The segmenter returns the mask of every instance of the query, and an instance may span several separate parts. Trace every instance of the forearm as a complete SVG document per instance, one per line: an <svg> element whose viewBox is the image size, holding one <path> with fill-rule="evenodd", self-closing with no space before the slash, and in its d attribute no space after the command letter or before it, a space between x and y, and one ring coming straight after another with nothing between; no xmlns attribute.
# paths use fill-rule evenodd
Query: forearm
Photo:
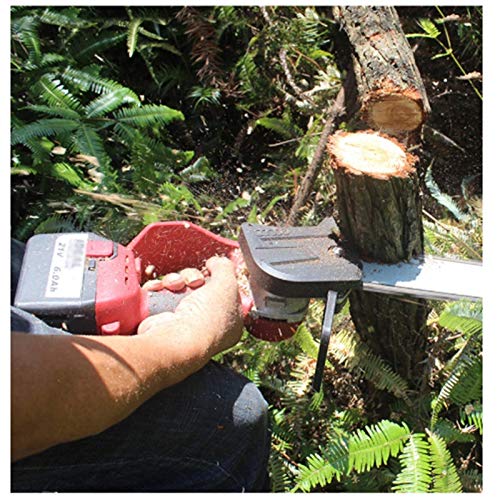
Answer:
<svg viewBox="0 0 500 500"><path fill-rule="evenodd" d="M204 345L192 341L197 336L186 333L179 338L178 326L172 324L173 335L156 336L142 335L131 337L63 336L43 336L20 334L12 334L12 456L14 460L36 453L55 445L96 434L125 418L146 400L162 389L182 380L202 367L213 353Z"/></svg>

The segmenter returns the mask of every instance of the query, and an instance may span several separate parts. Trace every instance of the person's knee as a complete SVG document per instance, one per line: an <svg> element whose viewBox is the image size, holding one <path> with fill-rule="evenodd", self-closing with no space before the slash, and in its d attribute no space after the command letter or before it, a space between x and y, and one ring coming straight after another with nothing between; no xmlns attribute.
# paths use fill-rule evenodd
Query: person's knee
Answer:
<svg viewBox="0 0 500 500"><path fill-rule="evenodd" d="M249 382L243 386L239 396L234 403L233 408L233 421L236 428L251 434L265 434L267 430L268 414L268 404L259 390L253 383Z"/></svg>

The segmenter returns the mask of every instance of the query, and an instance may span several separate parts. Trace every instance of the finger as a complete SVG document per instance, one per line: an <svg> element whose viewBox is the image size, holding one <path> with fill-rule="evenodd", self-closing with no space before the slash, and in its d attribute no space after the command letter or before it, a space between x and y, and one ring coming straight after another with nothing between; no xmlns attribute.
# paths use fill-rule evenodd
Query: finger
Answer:
<svg viewBox="0 0 500 500"><path fill-rule="evenodd" d="M205 283L205 278L200 270L193 268L188 268L181 270L179 274L181 275L184 281L188 287L193 288L197 288L201 286Z"/></svg>
<svg viewBox="0 0 500 500"><path fill-rule="evenodd" d="M234 274L235 268L234 270L234 265L231 260L225 257L217 256L209 258L206 262L206 266L209 271L211 275L217 274L226 275L230 274Z"/></svg>
<svg viewBox="0 0 500 500"><path fill-rule="evenodd" d="M165 288L169 289L168 290L176 292L184 289L186 285L184 278L178 273L169 273L163 277L162 282Z"/></svg>
<svg viewBox="0 0 500 500"><path fill-rule="evenodd" d="M155 280L150 280L146 282L142 285L143 290L154 291L158 291L163 289L164 287L162 280L154 279Z"/></svg>
<svg viewBox="0 0 500 500"><path fill-rule="evenodd" d="M160 327L162 325L175 319L176 317L173 312L165 312L148 317L141 322L136 333L140 335L151 331L156 328Z"/></svg>

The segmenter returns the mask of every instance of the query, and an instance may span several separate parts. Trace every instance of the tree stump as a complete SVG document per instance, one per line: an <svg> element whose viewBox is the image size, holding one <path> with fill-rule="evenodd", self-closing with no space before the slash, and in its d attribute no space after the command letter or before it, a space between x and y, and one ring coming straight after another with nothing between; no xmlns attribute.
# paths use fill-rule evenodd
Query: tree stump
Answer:
<svg viewBox="0 0 500 500"><path fill-rule="evenodd" d="M421 217L421 204L415 165L417 158L406 151L404 146L394 139L375 131L363 131L354 133L338 132L329 138L328 150L332 166L335 170L339 224L344 244L356 251L363 260L390 263L406 260L423 253L423 235ZM427 309L425 300L406 300L385 295L354 290L350 296L350 308L353 321L359 334L372 350L390 363L395 370L411 384L417 385L422 377L422 362L425 358Z"/></svg>
<svg viewBox="0 0 500 500"><path fill-rule="evenodd" d="M348 37L353 49L354 68L359 99L361 119L371 128L401 137L405 134L418 133L430 109L425 89L410 46L403 31L395 7L376 7L346 6L335 8L335 15L340 21Z"/></svg>

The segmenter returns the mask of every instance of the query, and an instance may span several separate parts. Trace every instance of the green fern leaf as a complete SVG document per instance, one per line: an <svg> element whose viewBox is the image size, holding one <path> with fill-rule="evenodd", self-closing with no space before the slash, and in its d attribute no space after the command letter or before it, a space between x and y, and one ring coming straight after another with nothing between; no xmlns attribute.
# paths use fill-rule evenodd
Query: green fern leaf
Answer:
<svg viewBox="0 0 500 500"><path fill-rule="evenodd" d="M393 483L392 491L410 493L419 493L428 492L430 488L432 480L431 471L432 467L429 455L429 445L424 434L419 433L411 435L399 458L402 468Z"/></svg>
<svg viewBox="0 0 500 500"><path fill-rule="evenodd" d="M76 111L81 107L81 105L77 98L72 95L62 84L59 80L50 78L47 76L42 76L35 86L35 91L39 93L40 97L46 101L49 106L65 108Z"/></svg>
<svg viewBox="0 0 500 500"><path fill-rule="evenodd" d="M83 47L77 54L77 58L90 58L99 53L111 47L120 43L126 38L127 34L125 33L104 33L97 38L92 38L92 43Z"/></svg>
<svg viewBox="0 0 500 500"><path fill-rule="evenodd" d="M472 469L470 470L459 470L458 473L465 492L481 493L483 488L483 481L482 474L478 470Z"/></svg>
<svg viewBox="0 0 500 500"><path fill-rule="evenodd" d="M125 88L118 88L113 91L103 94L89 103L85 108L86 117L91 118L100 117L110 112L115 110L125 103L125 99L129 92L129 90Z"/></svg>
<svg viewBox="0 0 500 500"><path fill-rule="evenodd" d="M443 192L435 181L432 175L432 165L430 165L427 170L425 174L425 183L432 197L437 201L444 207L459 221L464 221L468 219L469 215L461 210L451 196Z"/></svg>
<svg viewBox="0 0 500 500"><path fill-rule="evenodd" d="M99 75L88 71L67 67L60 77L65 81L70 82L78 87L81 91L85 92L89 90L97 94L110 93L117 91L119 89L126 89L127 91L124 97L124 102L140 105L140 100L136 93L129 89L112 80L100 77Z"/></svg>
<svg viewBox="0 0 500 500"><path fill-rule="evenodd" d="M179 111L163 105L146 105L141 107L120 109L115 113L115 117L120 123L131 124L137 127L146 127L158 124L165 125L175 120L184 120L184 115Z"/></svg>
<svg viewBox="0 0 500 500"><path fill-rule="evenodd" d="M430 453L430 459L432 466L432 472L434 483L431 491L438 493L458 493L462 492L462 486L455 466L449 450L447 449L446 444L443 439L433 433L429 433Z"/></svg>
<svg viewBox="0 0 500 500"><path fill-rule="evenodd" d="M405 423L397 424L387 420L383 420L375 425L367 426L363 429L358 430L349 440L349 470L355 470L358 472L364 472L371 469L374 465L378 467L386 463L391 456L397 456L401 451L405 441L410 437L410 431Z"/></svg>
<svg viewBox="0 0 500 500"><path fill-rule="evenodd" d="M291 482L291 478L286 465L282 456L273 449L272 448L270 455L268 467L269 472L269 476L271 483L271 490L273 493L278 492L286 492L290 488Z"/></svg>
<svg viewBox="0 0 500 500"><path fill-rule="evenodd" d="M285 120L277 118L269 117L264 117L256 120L255 125L263 127L277 133L285 138L293 138L300 134L301 130L296 126L292 124Z"/></svg>
<svg viewBox="0 0 500 500"><path fill-rule="evenodd" d="M22 144L27 145L30 139L37 137L51 136L59 134L67 134L75 130L80 124L78 121L68 119L52 118L42 119L22 126L13 130L11 136L11 145Z"/></svg>
<svg viewBox="0 0 500 500"><path fill-rule="evenodd" d="M349 369L359 372L371 382L379 389L388 391L403 399L407 397L408 384L403 378L393 371L389 365L384 360L374 353L360 340L358 335L348 330L343 330L334 334L332 338L330 350L335 358L341 363Z"/></svg>
<svg viewBox="0 0 500 500"><path fill-rule="evenodd" d="M482 304L465 301L458 301L450 304L446 308L439 316L438 323L443 327L451 331L458 331L463 333L468 337L478 335L482 330Z"/></svg>
<svg viewBox="0 0 500 500"><path fill-rule="evenodd" d="M67 232L76 232L78 229L72 222L59 216L50 216L37 225L34 231L34 234L54 233Z"/></svg>
<svg viewBox="0 0 500 500"><path fill-rule="evenodd" d="M63 162L57 162L59 163L52 164L50 168L50 175L58 179L66 182L72 186L82 189L86 189L88 190L92 188L91 184L83 180L80 174L74 167L67 163Z"/></svg>
<svg viewBox="0 0 500 500"><path fill-rule="evenodd" d="M81 16L75 15L68 15L68 13L63 12L59 9L54 9L51 7L49 7L41 13L40 17L40 21L46 24L54 25L59 26L65 28L89 28L97 24L85 19Z"/></svg>
<svg viewBox="0 0 500 500"><path fill-rule="evenodd" d="M11 32L13 41L17 41L23 44L28 50L28 61L33 65L37 66L42 56L39 35L38 33L39 21L35 16L24 16L20 18L13 19L11 25Z"/></svg>
<svg viewBox="0 0 500 500"><path fill-rule="evenodd" d="M73 138L74 142L80 153L86 155L96 157L100 167L106 168L110 163L110 159L105 150L103 140L95 130L89 126L81 125L76 132Z"/></svg>
<svg viewBox="0 0 500 500"><path fill-rule="evenodd" d="M446 419L439 419L434 426L433 432L444 440L448 445L455 442L462 443L471 442L475 441L474 435L469 432L464 432L458 428L450 421ZM464 423L462 420L462 424Z"/></svg>
<svg viewBox="0 0 500 500"><path fill-rule="evenodd" d="M449 398L453 403L460 405L482 398L482 359L479 354L475 359L470 360L460 377L459 383L454 386L450 392Z"/></svg>
<svg viewBox="0 0 500 500"><path fill-rule="evenodd" d="M202 156L194 162L181 170L179 173L183 180L190 183L200 182L209 180L215 177L216 175L215 171L211 169L209 160L204 156Z"/></svg>
<svg viewBox="0 0 500 500"><path fill-rule="evenodd" d="M475 350L473 342L470 338L455 358L448 376L439 393L432 403L431 430L433 430L438 418L439 413L445 405L451 401L461 404L481 397L482 383L482 360L479 354Z"/></svg>
<svg viewBox="0 0 500 500"><path fill-rule="evenodd" d="M37 105L30 105L23 108L26 109L47 115L56 116L63 118L79 120L80 114L74 110L62 107L55 106Z"/></svg>
<svg viewBox="0 0 500 500"><path fill-rule="evenodd" d="M299 464L299 472L293 492L300 490L304 492L308 492L315 487L319 485L324 486L331 483L335 475L338 481L340 477L340 472L333 467L330 462L318 454L313 454L307 457L307 465Z"/></svg>
<svg viewBox="0 0 500 500"><path fill-rule="evenodd" d="M127 41L128 53L129 57L133 56L135 49L137 45L138 36L138 32L139 28L143 21L140 17L132 20L129 24L128 32L127 37Z"/></svg>

